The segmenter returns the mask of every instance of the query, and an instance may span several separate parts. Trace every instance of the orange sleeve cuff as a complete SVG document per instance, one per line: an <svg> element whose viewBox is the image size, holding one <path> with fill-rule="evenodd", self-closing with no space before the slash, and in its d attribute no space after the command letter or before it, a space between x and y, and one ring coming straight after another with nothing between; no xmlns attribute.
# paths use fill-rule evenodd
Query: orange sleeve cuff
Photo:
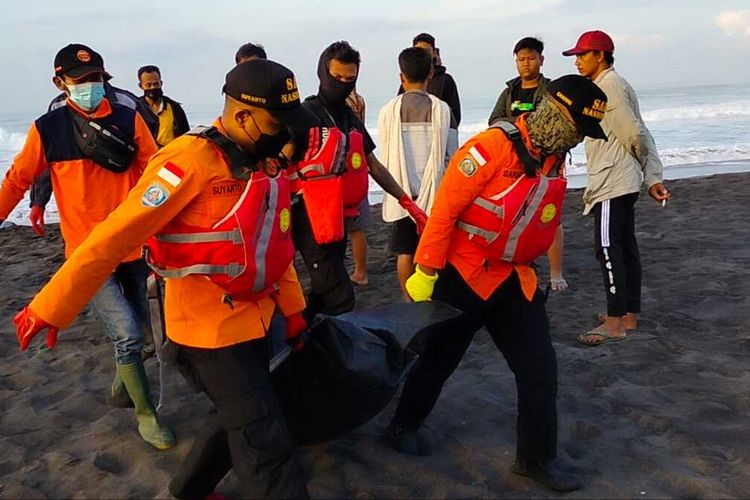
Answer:
<svg viewBox="0 0 750 500"><path fill-rule="evenodd" d="M282 315L286 317L299 313L305 309L306 305L303 292L294 266L291 264L283 276L277 283L278 289L272 296L273 299Z"/></svg>

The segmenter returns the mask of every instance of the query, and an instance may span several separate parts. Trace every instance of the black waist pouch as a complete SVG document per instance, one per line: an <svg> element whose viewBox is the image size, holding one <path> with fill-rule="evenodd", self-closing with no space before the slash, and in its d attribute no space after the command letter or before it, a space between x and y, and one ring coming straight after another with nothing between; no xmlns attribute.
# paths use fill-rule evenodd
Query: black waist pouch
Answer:
<svg viewBox="0 0 750 500"><path fill-rule="evenodd" d="M138 150L137 146L133 139L124 135L118 130L99 121L84 117L72 111L70 113L73 122L74 136L77 145L84 155L102 167L116 173L122 173L128 170Z"/></svg>

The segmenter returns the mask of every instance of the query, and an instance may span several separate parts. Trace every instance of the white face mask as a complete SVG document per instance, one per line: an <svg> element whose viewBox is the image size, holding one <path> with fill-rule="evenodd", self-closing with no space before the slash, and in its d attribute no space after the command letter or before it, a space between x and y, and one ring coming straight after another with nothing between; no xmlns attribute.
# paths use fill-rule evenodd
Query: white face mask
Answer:
<svg viewBox="0 0 750 500"><path fill-rule="evenodd" d="M103 82L85 82L87 83L75 84L65 84L69 92L69 98L78 106L84 110L89 111L95 110L103 100L105 93Z"/></svg>

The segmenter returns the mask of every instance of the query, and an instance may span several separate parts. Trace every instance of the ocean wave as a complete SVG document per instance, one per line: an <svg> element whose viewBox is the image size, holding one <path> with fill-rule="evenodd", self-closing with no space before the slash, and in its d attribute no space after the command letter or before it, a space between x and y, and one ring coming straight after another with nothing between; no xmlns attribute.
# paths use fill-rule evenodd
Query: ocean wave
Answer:
<svg viewBox="0 0 750 500"><path fill-rule="evenodd" d="M8 151L15 152L20 150L23 146L26 135L25 133L17 132L11 132L1 127L0 128L0 151Z"/></svg>
<svg viewBox="0 0 750 500"><path fill-rule="evenodd" d="M728 102L705 104L649 110L642 113L644 121L649 122L680 121L689 120L728 118L750 116L750 100L740 100Z"/></svg>
<svg viewBox="0 0 750 500"><path fill-rule="evenodd" d="M688 165L715 163L720 162L750 160L750 144L737 144L725 146L689 147L681 148L671 148L659 149L659 155L665 167ZM582 151L578 154L573 154L573 163L568 168L566 173L570 174L585 173L586 169L586 164L585 157Z"/></svg>

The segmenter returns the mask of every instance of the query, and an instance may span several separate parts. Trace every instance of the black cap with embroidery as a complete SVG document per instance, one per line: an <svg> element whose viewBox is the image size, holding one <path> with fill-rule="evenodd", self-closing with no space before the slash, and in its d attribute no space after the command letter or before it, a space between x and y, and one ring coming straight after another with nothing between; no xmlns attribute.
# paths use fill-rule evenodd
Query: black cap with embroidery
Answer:
<svg viewBox="0 0 750 500"><path fill-rule="evenodd" d="M548 84L547 91L551 97L565 106L572 116L583 136L606 140L607 137L600 125L607 107L607 95L594 82L579 75L572 74L563 76L554 80Z"/></svg>
<svg viewBox="0 0 750 500"><path fill-rule="evenodd" d="M54 60L54 70L56 76L66 75L72 78L78 78L90 73L97 72L105 73L103 60L102 56L88 47L82 44L69 44L58 52Z"/></svg>
<svg viewBox="0 0 750 500"><path fill-rule="evenodd" d="M226 82L223 89L225 94L247 105L266 109L276 118L288 127L297 128L311 125L314 121L310 113L302 108L296 80L292 71L280 64L270 60L254 59L238 64L226 76Z"/></svg>

